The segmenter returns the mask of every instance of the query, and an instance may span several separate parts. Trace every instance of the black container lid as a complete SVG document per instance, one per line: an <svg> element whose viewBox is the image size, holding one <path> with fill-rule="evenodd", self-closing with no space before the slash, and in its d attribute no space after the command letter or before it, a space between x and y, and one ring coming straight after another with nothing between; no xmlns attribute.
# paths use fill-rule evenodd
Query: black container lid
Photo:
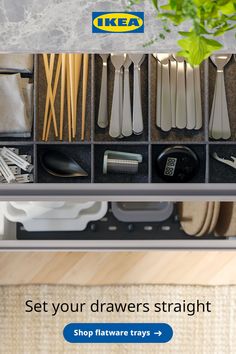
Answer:
<svg viewBox="0 0 236 354"><path fill-rule="evenodd" d="M182 183L190 181L198 172L199 168L199 159L197 155L193 150L188 147L184 146L174 146L166 148L163 152L162 150L161 154L157 158L157 170L158 174L164 181L172 183Z"/></svg>

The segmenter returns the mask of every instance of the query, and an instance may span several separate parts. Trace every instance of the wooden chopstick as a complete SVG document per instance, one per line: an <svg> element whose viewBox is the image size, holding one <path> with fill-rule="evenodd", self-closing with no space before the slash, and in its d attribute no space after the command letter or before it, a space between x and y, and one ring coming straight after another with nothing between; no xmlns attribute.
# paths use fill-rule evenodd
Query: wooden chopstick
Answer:
<svg viewBox="0 0 236 354"><path fill-rule="evenodd" d="M62 140L63 140L63 135L64 117L64 110L65 92L65 88L66 70L66 54L61 54L62 58L62 62L61 77L61 89L60 114L60 132L59 139Z"/></svg>
<svg viewBox="0 0 236 354"><path fill-rule="evenodd" d="M53 91L53 102L55 102L55 98L57 93L58 84L60 75L62 61L62 57L60 53L58 56L58 58L56 72L55 77ZM49 118L46 131L46 135L45 140L48 141L49 135L52 119L53 118L52 111L50 111L49 116Z"/></svg>
<svg viewBox="0 0 236 354"><path fill-rule="evenodd" d="M43 140L48 140L52 120L54 124L55 137L58 137L57 125L54 105L57 92L58 84L61 72L61 85L60 108L60 124L59 139L63 141L64 119L65 91L66 91L67 101L68 136L69 142L76 137L77 121L77 106L79 87L81 73L82 59L83 61L83 76L82 99L81 131L81 140L84 140L85 136L86 101L87 97L88 71L89 65L89 55L85 53L86 54L59 54L58 58L53 90L52 89L53 73L55 57L55 53L50 55L50 65L48 62L48 57L46 53L43 56L46 76L48 85L44 117L43 136Z"/></svg>
<svg viewBox="0 0 236 354"><path fill-rule="evenodd" d="M74 108L75 110L74 99L74 79L74 54L69 54L69 65L70 83L71 99L71 103L72 121L72 137L74 138L76 133L75 132L76 126L75 113Z"/></svg>
<svg viewBox="0 0 236 354"><path fill-rule="evenodd" d="M45 53L44 52L43 56L45 71L48 88L47 92L46 103L48 99L47 97L49 96L49 100L50 102L53 119L55 136L58 137L58 131L56 117L54 105L52 90L52 82L53 70L54 66L55 54L50 54L50 63L52 60L53 64L51 67L53 69L50 71L47 54Z"/></svg>
<svg viewBox="0 0 236 354"><path fill-rule="evenodd" d="M89 54L85 53L83 56L83 82L82 101L82 115L81 134L81 140L84 140L85 132L85 126L86 108L87 91L88 75L89 56Z"/></svg>
<svg viewBox="0 0 236 354"><path fill-rule="evenodd" d="M44 120L43 129L42 140L45 140L46 130L48 120L49 102L49 85L47 85L47 90L46 99L44 115ZM55 56L50 55L50 59L49 70L51 74L53 70ZM48 63L48 58L46 53L46 60ZM45 65L44 64L45 70L45 71L47 70Z"/></svg>
<svg viewBox="0 0 236 354"><path fill-rule="evenodd" d="M70 80L70 76L69 59L69 55L66 55L66 70L67 88L67 107L68 129L68 139L70 143L71 141L71 125L72 121L71 112L71 99L70 92L71 94Z"/></svg>
<svg viewBox="0 0 236 354"><path fill-rule="evenodd" d="M74 60L75 66L75 75L74 73L75 81L75 86L74 99L74 103L75 121L75 133L76 135L77 125L77 105L78 99L79 85L80 81L81 67L83 55L81 54L75 54L75 62Z"/></svg>

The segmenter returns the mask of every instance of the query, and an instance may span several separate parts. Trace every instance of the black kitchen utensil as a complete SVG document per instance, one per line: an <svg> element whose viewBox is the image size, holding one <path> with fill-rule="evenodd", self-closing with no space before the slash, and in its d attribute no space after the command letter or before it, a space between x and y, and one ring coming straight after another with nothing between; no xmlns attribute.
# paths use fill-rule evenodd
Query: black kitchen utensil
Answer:
<svg viewBox="0 0 236 354"><path fill-rule="evenodd" d="M161 178L167 182L176 183L182 183L190 181L197 173L199 169L199 159L196 153L188 147L184 146L172 146L174 147L169 147L164 150L157 158L157 170L158 174Z"/></svg>
<svg viewBox="0 0 236 354"><path fill-rule="evenodd" d="M50 174L57 177L84 177L88 176L87 172L83 170L79 164L72 158L65 154L56 150L48 150L42 155L41 159L41 163L43 168Z"/></svg>

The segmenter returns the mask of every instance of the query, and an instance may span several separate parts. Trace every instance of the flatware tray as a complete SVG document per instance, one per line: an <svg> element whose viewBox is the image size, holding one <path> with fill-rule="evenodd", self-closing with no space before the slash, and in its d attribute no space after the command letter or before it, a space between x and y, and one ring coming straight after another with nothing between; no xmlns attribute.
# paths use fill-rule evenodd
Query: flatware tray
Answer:
<svg viewBox="0 0 236 354"><path fill-rule="evenodd" d="M34 121L32 137L28 139L0 138L0 146L19 147L21 153L32 155L34 164L34 183L21 185L0 185L0 193L4 199L12 196L21 196L32 195L36 197L64 195L69 197L78 196L88 197L95 196L101 199L113 196L117 199L123 196L163 197L163 195L169 196L200 195L210 196L227 195L232 196L236 195L236 170L221 164L210 157L213 152L217 152L221 156L229 159L231 155L236 156L236 62L232 59L225 69L225 79L232 138L226 141L215 141L208 138L208 123L214 90L216 70L212 63L207 60L201 65L201 84L203 123L202 129L198 131L184 129L182 130L173 129L169 132L162 132L155 126L156 98L156 61L152 55L147 55L141 69L142 97L144 124L144 134L121 139L112 139L108 133L108 129L100 129L96 123L98 110L102 64L98 55L91 55L89 63L89 75L86 116L86 129L85 140L81 141L79 135L75 141L69 143L67 139L67 126L64 130L65 136L63 141L55 141L51 134L48 142L41 141L44 109L46 93L46 84L42 56L36 54L33 77L34 85ZM155 164L157 155L168 146L183 145L191 147L198 155L200 160L200 165L198 173L189 183L181 184L167 184L157 174ZM84 178L60 178L49 175L41 166L41 155L50 148L65 152L79 162L82 168L88 172L88 176ZM103 155L106 150L113 150L140 153L143 157L143 162L140 166L138 174L134 175L122 174L103 174ZM108 68L108 108L110 113L111 106L113 83L113 68L109 61ZM58 94L55 104L56 113L59 118L60 100ZM81 95L79 98L78 111L81 111Z"/></svg>

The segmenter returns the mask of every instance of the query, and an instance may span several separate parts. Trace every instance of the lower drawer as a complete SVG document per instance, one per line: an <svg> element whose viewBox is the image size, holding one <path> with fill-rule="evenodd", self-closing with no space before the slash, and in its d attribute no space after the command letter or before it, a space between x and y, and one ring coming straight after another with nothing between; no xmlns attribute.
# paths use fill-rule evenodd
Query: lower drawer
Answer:
<svg viewBox="0 0 236 354"><path fill-rule="evenodd" d="M107 214L100 220L89 222L85 230L81 231L39 232L26 231L21 223L8 222L5 218L1 220L2 234L0 241L0 251L7 250L65 250L76 251L89 250L93 251L100 250L139 250L170 249L227 249L231 250L236 248L236 227L235 230L235 236L231 233L230 237L220 236L215 237L214 233L200 237L187 235L181 226L179 218L179 207L176 203L172 213L165 221L155 222L120 221L114 213L110 202L109 204ZM218 222L223 215L220 212Z"/></svg>

